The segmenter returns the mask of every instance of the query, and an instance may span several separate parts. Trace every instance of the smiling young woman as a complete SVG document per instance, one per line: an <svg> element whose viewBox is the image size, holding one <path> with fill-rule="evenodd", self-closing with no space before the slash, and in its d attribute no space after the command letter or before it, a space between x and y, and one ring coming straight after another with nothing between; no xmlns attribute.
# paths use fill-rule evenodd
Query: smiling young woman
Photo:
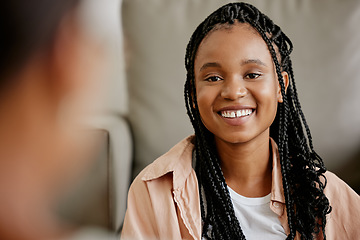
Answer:
<svg viewBox="0 0 360 240"><path fill-rule="evenodd" d="M222 170L227 184L238 193L247 197L262 197L271 192L271 168L268 163L270 154L269 143L270 126L274 120L276 115L278 102L282 102L281 88L278 83L274 65L266 43L262 39L248 24L236 22L232 28L221 28L209 34L200 45L198 49L194 67L196 91L198 107L203 124L214 135L217 151L220 157ZM287 72L282 72L286 88L288 85L288 76Z"/></svg>
<svg viewBox="0 0 360 240"><path fill-rule="evenodd" d="M187 47L186 58L187 79L185 85L185 99L187 111L196 134L184 140L142 171L131 186L122 237L126 239L322 239L355 239L360 233L357 227L360 223L360 198L353 190L333 174L327 171L321 159L314 150L311 135L298 99L290 57L292 43L279 27L252 5L241 3L232 3L221 7L204 20L194 32Z"/></svg>

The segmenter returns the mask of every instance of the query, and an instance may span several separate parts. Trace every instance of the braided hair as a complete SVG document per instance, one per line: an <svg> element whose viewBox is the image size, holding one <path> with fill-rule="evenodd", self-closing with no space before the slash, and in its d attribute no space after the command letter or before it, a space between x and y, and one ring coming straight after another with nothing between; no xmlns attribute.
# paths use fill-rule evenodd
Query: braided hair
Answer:
<svg viewBox="0 0 360 240"><path fill-rule="evenodd" d="M220 8L207 17L196 29L191 37L186 50L185 65L187 72L187 77L184 89L186 109L195 132L195 155L197 159L195 169L199 184L201 211L203 225L202 238L207 239L245 239L241 226L235 215L234 209L220 165L220 160L216 150L214 136L204 125L201 119L198 107L195 84L194 63L198 47L204 38L208 34L222 26L232 26L235 22L248 23L258 32L267 45L274 63L284 102L278 104L278 109L275 119L270 128L270 135L278 145L281 166L281 170L288 221L290 232L287 239L294 239L298 231L302 239L312 239L316 236L322 236L326 239L325 232L326 216L331 210L328 200L323 191L326 185L326 179L324 175L326 169L320 156L314 151L311 134L299 101L290 57L293 47L292 43L276 24L252 5L244 3L230 3ZM289 76L289 85L286 91L281 71L286 71Z"/></svg>

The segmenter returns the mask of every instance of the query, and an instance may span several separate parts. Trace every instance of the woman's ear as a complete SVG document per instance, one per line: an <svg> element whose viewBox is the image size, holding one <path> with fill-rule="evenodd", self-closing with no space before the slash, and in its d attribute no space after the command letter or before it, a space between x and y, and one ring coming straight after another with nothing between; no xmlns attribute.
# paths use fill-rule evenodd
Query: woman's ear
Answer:
<svg viewBox="0 0 360 240"><path fill-rule="evenodd" d="M286 92L289 85L289 76L287 72L285 71L284 70L281 74L284 82L285 88L285 92ZM283 102L283 97L281 93L281 87L279 82L278 87L278 102L281 103Z"/></svg>

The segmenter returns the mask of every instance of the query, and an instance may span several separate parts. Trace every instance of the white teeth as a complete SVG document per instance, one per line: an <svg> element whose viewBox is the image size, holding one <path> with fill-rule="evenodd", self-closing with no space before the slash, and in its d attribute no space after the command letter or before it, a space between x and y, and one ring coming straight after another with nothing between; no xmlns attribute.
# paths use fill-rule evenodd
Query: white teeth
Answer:
<svg viewBox="0 0 360 240"><path fill-rule="evenodd" d="M229 111L221 111L221 116L227 118L233 118L247 116L251 114L252 113L252 109L241 109L243 110Z"/></svg>

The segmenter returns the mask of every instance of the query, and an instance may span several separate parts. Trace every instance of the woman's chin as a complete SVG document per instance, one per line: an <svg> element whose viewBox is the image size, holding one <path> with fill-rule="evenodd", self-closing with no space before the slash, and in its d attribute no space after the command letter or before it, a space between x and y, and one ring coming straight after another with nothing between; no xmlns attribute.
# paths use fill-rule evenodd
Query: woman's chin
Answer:
<svg viewBox="0 0 360 240"><path fill-rule="evenodd" d="M220 141L231 144L241 144L246 143L252 140L254 138L246 134L238 134L230 133L232 134L228 134L221 136L215 136L216 141Z"/></svg>

